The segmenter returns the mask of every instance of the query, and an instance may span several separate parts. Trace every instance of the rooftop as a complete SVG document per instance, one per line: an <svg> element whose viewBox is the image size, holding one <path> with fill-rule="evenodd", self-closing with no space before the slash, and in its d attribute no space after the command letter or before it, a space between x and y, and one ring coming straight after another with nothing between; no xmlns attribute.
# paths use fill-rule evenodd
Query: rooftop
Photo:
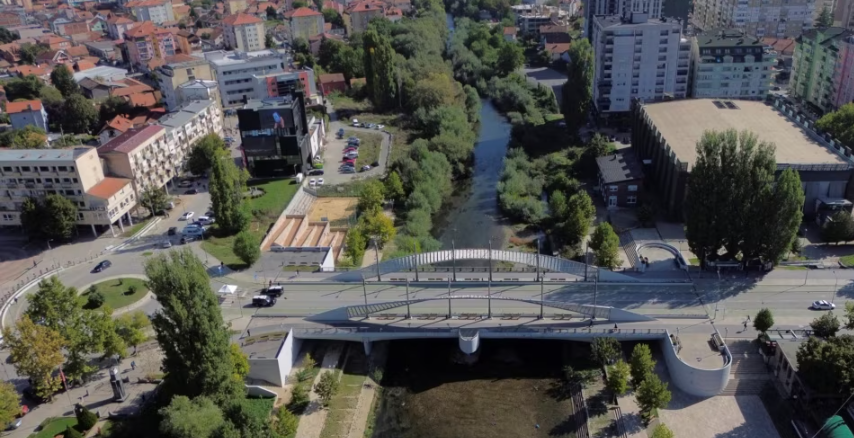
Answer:
<svg viewBox="0 0 854 438"><path fill-rule="evenodd" d="M204 53L206 59L213 64L217 66L225 66L245 63L246 62L255 58L260 58L271 57L282 58L282 55L272 50L267 49L252 52L226 51L213 51Z"/></svg>
<svg viewBox="0 0 854 438"><path fill-rule="evenodd" d="M251 110L269 109L280 108L293 108L295 100L289 95L268 98L264 99L251 99L241 108Z"/></svg>
<svg viewBox="0 0 854 438"><path fill-rule="evenodd" d="M80 72L74 73L73 78L78 82L85 78L89 78L100 77L106 80L112 80L124 78L127 74L127 70L126 69L107 66L95 66L97 67Z"/></svg>
<svg viewBox="0 0 854 438"><path fill-rule="evenodd" d="M302 17L319 16L323 14L313 10L307 7L301 7L286 14L287 17L298 18Z"/></svg>
<svg viewBox="0 0 854 438"><path fill-rule="evenodd" d="M743 32L732 29L719 29L708 31L696 36L699 47L732 47L765 46L760 39L752 36L747 35Z"/></svg>
<svg viewBox="0 0 854 438"><path fill-rule="evenodd" d="M104 129L109 128L113 129L120 132L125 132L133 127L132 122L126 118L120 115L117 115L105 125Z"/></svg>
<svg viewBox="0 0 854 438"><path fill-rule="evenodd" d="M640 162L638 161L634 152L631 148L624 148L617 151L613 154L596 158L597 164L605 184L636 180L643 178L642 167Z"/></svg>
<svg viewBox="0 0 854 438"><path fill-rule="evenodd" d="M165 132L163 126L151 125L139 128L133 128L112 139L108 142L98 148L98 154L116 152L127 154L131 152L142 144L160 133Z"/></svg>
<svg viewBox="0 0 854 438"><path fill-rule="evenodd" d="M792 339L774 339L778 344L778 348L780 348L794 370L796 373L798 369L797 352L801 344L809 338L803 337L802 338Z"/></svg>
<svg viewBox="0 0 854 438"><path fill-rule="evenodd" d="M317 266L321 264L326 257L328 252L331 251L331 247L285 247L276 249L277 258L281 260L284 266Z"/></svg>
<svg viewBox="0 0 854 438"><path fill-rule="evenodd" d="M29 100L27 101L7 102L7 106L6 111L10 114L18 113L26 111L38 111L42 109L42 104L40 100Z"/></svg>
<svg viewBox="0 0 854 438"><path fill-rule="evenodd" d="M776 160L778 164L847 164L844 160L829 148L824 146L774 108L762 102L752 101L739 101L731 102L732 108L728 108L725 101L709 99L692 99L679 101L645 104L643 110L660 132L667 143L680 161L692 167L697 158L696 145L705 131L713 130L718 131L733 129L740 132L746 130L755 133L760 141L773 143L776 147Z"/></svg>
<svg viewBox="0 0 854 438"><path fill-rule="evenodd" d="M318 82L322 83L326 83L343 82L345 81L344 75L341 73L331 73L327 74L323 74L318 77Z"/></svg>
<svg viewBox="0 0 854 438"><path fill-rule="evenodd" d="M249 360L266 359L273 359L277 357L280 349L289 333L285 330L280 332L275 332L257 336L249 337L243 340L241 344L241 350L247 355Z"/></svg>
<svg viewBox="0 0 854 438"><path fill-rule="evenodd" d="M195 102L192 102L182 107L176 111L167 114L161 118L157 123L163 126L172 129L185 126L188 122L200 112L214 104L212 101L199 101Z"/></svg>
<svg viewBox="0 0 854 438"><path fill-rule="evenodd" d="M263 21L255 16L243 13L239 13L232 15L226 16L222 21L223 24L234 26L246 25L260 23ZM302 9L308 9L306 8L299 8Z"/></svg>
<svg viewBox="0 0 854 438"><path fill-rule="evenodd" d="M208 89L217 87L217 82L215 81L196 79L197 80L187 82L178 86L178 88L208 88Z"/></svg>
<svg viewBox="0 0 854 438"><path fill-rule="evenodd" d="M26 149L22 150L10 149L0 149L0 162L27 162L39 160L54 161L62 161L66 160L71 161L76 160L77 158L93 149L92 147L80 146L62 149Z"/></svg>
<svg viewBox="0 0 854 438"><path fill-rule="evenodd" d="M104 177L106 178L88 190L87 194L103 199L109 199L125 187L131 183L131 179L108 177Z"/></svg>
<svg viewBox="0 0 854 438"><path fill-rule="evenodd" d="M681 29L681 24L676 20L667 20L666 18L658 19L651 18L643 19L643 14L636 14L634 17L636 22L632 22L632 18L625 19L621 16L617 15L597 15L594 19L596 24L603 28L615 28L622 27L655 26L670 25Z"/></svg>

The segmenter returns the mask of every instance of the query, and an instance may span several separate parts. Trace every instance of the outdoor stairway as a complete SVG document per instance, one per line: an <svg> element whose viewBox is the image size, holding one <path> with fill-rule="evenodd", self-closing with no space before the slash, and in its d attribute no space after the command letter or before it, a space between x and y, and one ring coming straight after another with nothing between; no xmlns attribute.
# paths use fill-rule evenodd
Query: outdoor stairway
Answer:
<svg viewBox="0 0 854 438"><path fill-rule="evenodd" d="M758 347L754 342L747 340L727 340L727 345L733 358L730 373L730 380L721 395L758 395L770 383L771 377L766 365L758 351Z"/></svg>
<svg viewBox="0 0 854 438"><path fill-rule="evenodd" d="M301 218L290 218L289 220L291 221L283 232L280 236L275 242L279 244L284 247L288 247L293 246L293 241L301 225L303 220L307 219L303 217Z"/></svg>
<svg viewBox="0 0 854 438"><path fill-rule="evenodd" d="M640 261L639 256L636 250L636 246L631 231L626 231L619 234L619 239L621 247L623 248L632 267L632 268L636 268L640 265Z"/></svg>
<svg viewBox="0 0 854 438"><path fill-rule="evenodd" d="M316 196L303 189L297 191L294 197L288 206L286 215L306 215L317 198Z"/></svg>
<svg viewBox="0 0 854 438"><path fill-rule="evenodd" d="M758 395L771 383L767 376L764 378L731 378L723 391L719 395L729 396L752 395Z"/></svg>

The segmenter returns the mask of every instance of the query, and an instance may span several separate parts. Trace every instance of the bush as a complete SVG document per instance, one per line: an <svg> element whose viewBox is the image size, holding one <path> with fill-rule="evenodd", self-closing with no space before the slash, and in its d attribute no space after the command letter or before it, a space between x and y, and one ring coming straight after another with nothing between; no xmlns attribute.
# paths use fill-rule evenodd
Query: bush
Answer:
<svg viewBox="0 0 854 438"><path fill-rule="evenodd" d="M319 381L315 386L315 391L320 398L324 406L328 406L331 400L337 392L339 386L338 373L336 372L327 372L322 374Z"/></svg>
<svg viewBox="0 0 854 438"><path fill-rule="evenodd" d="M137 292L138 288L137 285L133 285L129 286L127 293L129 295L133 295Z"/></svg>
<svg viewBox="0 0 854 438"><path fill-rule="evenodd" d="M87 307L93 309L101 307L104 304L105 300L104 294L98 291L93 292L88 295Z"/></svg>
<svg viewBox="0 0 854 438"><path fill-rule="evenodd" d="M256 262L260 257L260 243L257 237L248 231L244 230L238 234L233 244L233 251L245 264L250 266Z"/></svg>
<svg viewBox="0 0 854 438"><path fill-rule="evenodd" d="M63 434L63 438L83 438L83 435L78 431L71 426L67 426Z"/></svg>
<svg viewBox="0 0 854 438"><path fill-rule="evenodd" d="M303 368L305 369L302 369L296 373L296 377L298 382L304 382L311 378L311 371L308 369Z"/></svg>
<svg viewBox="0 0 854 438"><path fill-rule="evenodd" d="M81 430L87 431L94 427L98 420L97 416L89 410L84 406L81 406L77 405L79 406L75 409L75 413L78 421L78 425Z"/></svg>
<svg viewBox="0 0 854 438"><path fill-rule="evenodd" d="M310 401L308 391L304 385L296 385L293 390L291 399L287 407L290 411L296 414L301 414L305 411L308 406Z"/></svg>

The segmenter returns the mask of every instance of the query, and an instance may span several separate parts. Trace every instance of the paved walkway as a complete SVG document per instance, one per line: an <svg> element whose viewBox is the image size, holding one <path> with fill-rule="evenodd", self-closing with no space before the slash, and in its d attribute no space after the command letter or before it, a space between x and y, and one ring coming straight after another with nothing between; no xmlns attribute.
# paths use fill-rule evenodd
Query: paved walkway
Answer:
<svg viewBox="0 0 854 438"><path fill-rule="evenodd" d="M376 389L380 383L373 380L372 371L375 369L384 369L388 350L388 342L375 342L370 359L369 373L366 379L366 383L362 387L354 414L352 420L348 438L364 438L368 420L376 397Z"/></svg>
<svg viewBox="0 0 854 438"><path fill-rule="evenodd" d="M641 416L641 411L636 401L634 393L631 390L618 398L618 402L622 415L622 422L628 438L648 438Z"/></svg>
<svg viewBox="0 0 854 438"><path fill-rule="evenodd" d="M317 375L312 385L312 389L309 394L310 396L310 403L308 409L300 418L298 429L296 434L296 438L319 438L323 429L328 411L322 407L320 399L313 389L321 377L322 373L334 372L341 355L345 348L344 343L337 342L333 344L331 348L327 351L323 359L320 372Z"/></svg>

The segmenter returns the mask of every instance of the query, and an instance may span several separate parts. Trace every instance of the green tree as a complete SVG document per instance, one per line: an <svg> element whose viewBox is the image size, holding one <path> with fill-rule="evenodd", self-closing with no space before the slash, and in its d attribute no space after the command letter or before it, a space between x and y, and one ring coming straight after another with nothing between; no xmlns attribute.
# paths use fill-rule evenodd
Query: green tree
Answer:
<svg viewBox="0 0 854 438"><path fill-rule="evenodd" d="M190 172L195 175L201 175L208 171L212 167L212 163L218 158L227 157L226 148L224 142L217 134L208 134L195 143L190 152L187 163L187 167Z"/></svg>
<svg viewBox="0 0 854 438"><path fill-rule="evenodd" d="M212 208L216 218L218 228L223 232L229 234L237 233L246 229L249 223L249 214L244 204L243 195L244 190L241 175L230 157L219 157L212 162L209 186Z"/></svg>
<svg viewBox="0 0 854 438"><path fill-rule="evenodd" d="M674 438L675 436L673 432L663 423L659 423L653 431L651 438Z"/></svg>
<svg viewBox="0 0 854 438"><path fill-rule="evenodd" d="M386 179L384 183L384 198L393 200L396 202L401 202L406 194L401 180L399 175L396 171L392 171Z"/></svg>
<svg viewBox="0 0 854 438"><path fill-rule="evenodd" d="M283 438L295 435L299 424L299 418L289 410L281 407L276 414L275 421L272 426L275 436Z"/></svg>
<svg viewBox="0 0 854 438"><path fill-rule="evenodd" d="M82 433L78 431L73 427L70 425L68 425L63 433L63 438L83 438L83 437Z"/></svg>
<svg viewBox="0 0 854 438"><path fill-rule="evenodd" d="M359 227L354 227L349 229L346 236L345 255L350 259L352 263L356 264L360 263L364 255L367 243L363 229Z"/></svg>
<svg viewBox="0 0 854 438"><path fill-rule="evenodd" d="M333 371L322 373L320 378L314 389L324 406L328 406L332 398L337 392L339 384L338 377L338 373Z"/></svg>
<svg viewBox="0 0 854 438"><path fill-rule="evenodd" d="M572 136L576 136L580 127L586 123L588 115L592 102L592 86L594 62L592 46L585 38L574 41L569 51L570 61L567 66L567 81L562 88L562 98L563 106L562 110L566 123L568 131Z"/></svg>
<svg viewBox="0 0 854 438"><path fill-rule="evenodd" d="M20 78L13 79L4 84L8 101L14 101L20 99L32 100L41 98L40 92L45 86L44 82L41 79L34 75L31 74Z"/></svg>
<svg viewBox="0 0 854 438"><path fill-rule="evenodd" d="M821 28L827 28L833 26L833 17L830 9L827 5L823 6L819 16L816 21L816 27Z"/></svg>
<svg viewBox="0 0 854 438"><path fill-rule="evenodd" d="M0 424L9 425L21 412L20 396L18 393L14 385L8 382L0 382Z"/></svg>
<svg viewBox="0 0 854 438"><path fill-rule="evenodd" d="M33 125L28 125L21 129L12 129L0 134L0 146L15 149L44 149L48 147L47 137L46 132L42 129ZM79 145L79 142L74 143Z"/></svg>
<svg viewBox="0 0 854 438"><path fill-rule="evenodd" d="M342 16L334 9L328 8L324 8L326 9L322 9L322 14L324 15L324 19L325 23L331 23L335 26L341 28L346 27Z"/></svg>
<svg viewBox="0 0 854 438"><path fill-rule="evenodd" d="M66 98L62 108L63 113L62 122L62 126L65 132L80 134L88 133L97 126L98 120L98 113L91 101L80 94L72 94Z"/></svg>
<svg viewBox="0 0 854 438"><path fill-rule="evenodd" d="M47 47L36 44L23 44L20 49L19 52L20 57L23 64L34 65L36 64L36 57L42 53L46 51L51 50Z"/></svg>
<svg viewBox="0 0 854 438"><path fill-rule="evenodd" d="M614 146L606 137L596 132L587 144L585 152L593 158L605 156L613 152Z"/></svg>
<svg viewBox="0 0 854 438"><path fill-rule="evenodd" d="M98 417L88 409L84 406L78 404L75 408L75 413L78 423L78 427L84 431L92 429L98 421Z"/></svg>
<svg viewBox="0 0 854 438"><path fill-rule="evenodd" d="M0 44L7 44L12 42L20 38L18 34L9 30L4 27L0 28ZM5 424L7 423L2 423Z"/></svg>
<svg viewBox="0 0 854 438"><path fill-rule="evenodd" d="M665 408L671 399L671 393L668 389L667 383L662 382L656 374L650 373L643 381L638 388L636 394L637 402L643 416L648 419L651 419L655 410Z"/></svg>
<svg viewBox="0 0 854 438"><path fill-rule="evenodd" d="M620 247L619 238L609 223L603 221L595 229L590 241L590 247L593 249L596 260L598 266L613 269L621 265L621 261L619 255Z"/></svg>
<svg viewBox="0 0 854 438"><path fill-rule="evenodd" d="M498 52L497 69L499 75L504 76L508 75L514 72L524 64L524 58L523 49L521 45L515 42L508 41L501 45Z"/></svg>
<svg viewBox="0 0 854 438"><path fill-rule="evenodd" d="M760 332L764 333L774 325L774 321L773 316L771 312L768 308L762 308L756 315L753 320L753 327Z"/></svg>
<svg viewBox="0 0 854 438"><path fill-rule="evenodd" d="M849 394L854 388L854 347L854 336L844 334L823 339L816 337L808 337L806 342L801 343L796 354L798 369L798 373L809 388L818 394Z"/></svg>
<svg viewBox="0 0 854 438"><path fill-rule="evenodd" d="M268 33L265 36L265 48L274 48L275 46L276 45L272 35Z"/></svg>
<svg viewBox="0 0 854 438"><path fill-rule="evenodd" d="M116 332L127 345L134 347L134 350L140 344L146 340L145 329L151 325L150 319L141 310L129 313L124 313L116 319Z"/></svg>
<svg viewBox="0 0 854 438"><path fill-rule="evenodd" d="M253 409L244 397L239 399L235 399L228 403L223 410L226 420L225 425L233 424L233 429L239 433L239 435L226 435L244 438L269 437L271 433L269 418L270 413L266 411L259 415L258 409Z"/></svg>
<svg viewBox="0 0 854 438"><path fill-rule="evenodd" d="M595 216L595 208L590 197L585 191L581 191L572 195L568 201L568 216L565 220L562 230L562 236L565 242L570 245L577 245L587 235L591 223Z"/></svg>
<svg viewBox="0 0 854 438"><path fill-rule="evenodd" d="M107 123L115 118L116 116L121 115L128 117L132 114L134 107L129 101L122 97L116 96L110 96L101 103L99 110L99 120L102 125Z"/></svg>
<svg viewBox="0 0 854 438"><path fill-rule="evenodd" d="M310 54L310 48L308 42L305 38L301 37L295 37L291 43L291 47L294 52L298 54Z"/></svg>
<svg viewBox="0 0 854 438"><path fill-rule="evenodd" d="M266 10L265 10L267 18L267 20L276 20L278 15L276 8L271 5L267 6Z"/></svg>
<svg viewBox="0 0 854 438"><path fill-rule="evenodd" d="M290 402L287 407L290 411L296 414L302 414L307 408L310 403L310 397L307 388L303 385L296 385L293 389Z"/></svg>
<svg viewBox="0 0 854 438"><path fill-rule="evenodd" d="M606 383L609 390L613 393L615 397L625 394L628 388L628 382L630 375L630 366L622 360L618 360L614 365L608 367L608 375Z"/></svg>
<svg viewBox="0 0 854 438"><path fill-rule="evenodd" d="M235 379L242 383L245 378L248 374L250 369L248 357L241 349L239 344L231 343L230 346L230 353L231 359L234 365L234 371L233 375Z"/></svg>
<svg viewBox="0 0 854 438"><path fill-rule="evenodd" d="M845 329L850 330L854 329L854 302L848 300L845 304L845 316L846 318Z"/></svg>
<svg viewBox="0 0 854 438"><path fill-rule="evenodd" d="M230 359L230 335L223 321L218 301L210 287L210 281L204 265L189 248L148 259L144 265L148 286L163 308L151 318L158 343L164 354L162 368L166 375L164 382L172 393L193 397L205 395L219 402L243 395L243 390L233 378L234 365Z"/></svg>
<svg viewBox="0 0 854 438"><path fill-rule="evenodd" d="M50 75L51 82L61 93L63 97L67 98L75 94L80 94L80 89L77 83L74 79L72 73L67 66L63 64L58 64L52 71Z"/></svg>
<svg viewBox="0 0 854 438"><path fill-rule="evenodd" d="M388 242L392 240L396 234L396 230L392 219L378 209L374 209L362 215L359 222L359 228L369 237L375 240L377 245L382 247Z"/></svg>
<svg viewBox="0 0 854 438"><path fill-rule="evenodd" d="M828 312L815 319L810 324L814 335L823 338L827 338L835 336L842 326L838 318L831 312Z"/></svg>
<svg viewBox="0 0 854 438"><path fill-rule="evenodd" d="M409 107L414 111L420 109L429 110L437 107L451 105L454 103L456 97L459 93L458 85L449 74L432 73L427 77L417 82L408 94Z"/></svg>
<svg viewBox="0 0 854 438"><path fill-rule="evenodd" d="M384 200L384 188L381 182L377 180L370 180L363 185L359 195L358 207L359 211L365 214L381 209L382 204Z"/></svg>
<svg viewBox="0 0 854 438"><path fill-rule="evenodd" d="M154 186L150 186L144 190L141 196L141 203L153 214L166 210L168 202L167 192L162 188L158 188Z"/></svg>
<svg viewBox="0 0 854 438"><path fill-rule="evenodd" d="M638 221L640 222L642 226L648 226L654 222L656 213L655 208L651 203L645 203L638 207L636 213Z"/></svg>
<svg viewBox="0 0 854 438"><path fill-rule="evenodd" d="M595 338L591 345L592 358L601 365L603 366L611 364L617 361L621 356L621 347L620 343L617 339L608 337L604 337L600 338Z"/></svg>
<svg viewBox="0 0 854 438"><path fill-rule="evenodd" d="M654 368L656 363L652 358L651 350L647 344L641 344L636 345L633 350L630 360L632 383L637 388L644 381L654 374Z"/></svg>
<svg viewBox="0 0 854 438"><path fill-rule="evenodd" d="M844 211L838 211L833 214L821 230L821 237L824 242L829 243L836 243L848 241L854 239L854 219L851 214Z"/></svg>
<svg viewBox="0 0 854 438"><path fill-rule="evenodd" d="M177 396L172 399L169 405L160 409L159 413L162 418L159 427L160 432L171 438L208 438L213 436L214 432L220 428L224 422L223 413L214 401L206 397L198 397L191 400L185 396Z"/></svg>
<svg viewBox="0 0 854 438"><path fill-rule="evenodd" d="M836 111L828 113L821 117L816 123L816 127L829 133L844 144L849 145L854 144L854 103L847 103L841 107Z"/></svg>
<svg viewBox="0 0 854 438"><path fill-rule="evenodd" d="M480 118L481 104L480 96L477 89L469 85L463 87L465 95L465 107L469 123L473 124L479 122Z"/></svg>
<svg viewBox="0 0 854 438"><path fill-rule="evenodd" d="M377 32L375 28L371 27L363 34L364 54L364 69L366 76L366 87L368 96L376 108L385 109L393 106L396 102L396 67L394 59L395 53L388 36Z"/></svg>
<svg viewBox="0 0 854 438"><path fill-rule="evenodd" d="M251 267L261 256L260 245L259 239L251 232L247 230L245 230L238 233L233 244L233 251L247 266Z"/></svg>
<svg viewBox="0 0 854 438"><path fill-rule="evenodd" d="M35 324L26 314L16 323L14 332L10 327L6 327L3 331L4 348L8 349L10 356L10 360L19 375L26 376L32 380L31 384L35 394L51 401L54 393L60 388L61 384L60 378L52 375L63 362L62 349L65 343L59 332L48 327Z"/></svg>

